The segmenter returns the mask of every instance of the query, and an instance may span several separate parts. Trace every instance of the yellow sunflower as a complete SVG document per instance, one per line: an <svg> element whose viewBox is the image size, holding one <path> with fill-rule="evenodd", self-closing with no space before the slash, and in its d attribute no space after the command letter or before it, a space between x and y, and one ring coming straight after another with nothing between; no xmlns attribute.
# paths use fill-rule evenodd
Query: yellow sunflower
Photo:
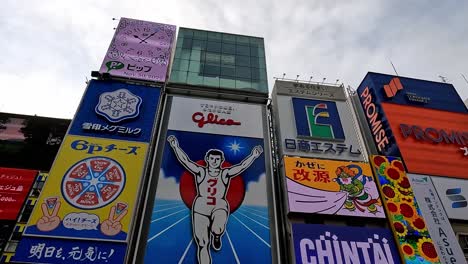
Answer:
<svg viewBox="0 0 468 264"><path fill-rule="evenodd" d="M425 259L431 262L434 262L439 261L438 255L432 240L431 239L426 237L423 237L418 240L417 245L419 254Z"/></svg>
<svg viewBox="0 0 468 264"><path fill-rule="evenodd" d="M405 256L406 257L413 257L415 254L415 248L408 243L402 243L401 245L401 249Z"/></svg>
<svg viewBox="0 0 468 264"><path fill-rule="evenodd" d="M425 222L423 218L419 216L415 216L413 219L408 221L414 229L420 232L424 232L427 231L427 227Z"/></svg>
<svg viewBox="0 0 468 264"><path fill-rule="evenodd" d="M394 223L393 221L393 226L396 234L400 237L402 237L406 236L407 232L408 232L407 228L404 223L403 223L399 221L395 221Z"/></svg>
<svg viewBox="0 0 468 264"><path fill-rule="evenodd" d="M401 172L398 168L391 166L387 166L384 171L386 178L396 186L397 186L400 181L401 183L402 177L403 175L404 177L404 172Z"/></svg>

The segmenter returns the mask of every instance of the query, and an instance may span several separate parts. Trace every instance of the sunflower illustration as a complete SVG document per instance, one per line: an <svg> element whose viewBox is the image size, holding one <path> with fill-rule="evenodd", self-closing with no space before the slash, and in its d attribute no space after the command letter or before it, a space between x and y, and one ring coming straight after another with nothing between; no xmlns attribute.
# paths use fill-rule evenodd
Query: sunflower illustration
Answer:
<svg viewBox="0 0 468 264"><path fill-rule="evenodd" d="M426 237L423 237L419 239L417 243L418 251L423 258L429 261L434 262L438 261L439 259L434 245L432 240L431 239Z"/></svg>
<svg viewBox="0 0 468 264"><path fill-rule="evenodd" d="M401 172L398 168L391 166L387 166L384 171L384 174L389 181L396 185L401 182L403 178L402 175L404 175L404 172Z"/></svg>
<svg viewBox="0 0 468 264"><path fill-rule="evenodd" d="M408 232L407 228L404 223L403 223L399 221L395 221L393 224L393 226L397 235L400 237L402 237L406 236L407 232Z"/></svg>
<svg viewBox="0 0 468 264"><path fill-rule="evenodd" d="M417 213L413 205L406 202L402 202L398 204L399 206L399 210L401 215L407 219L409 220L413 218Z"/></svg>
<svg viewBox="0 0 468 264"><path fill-rule="evenodd" d="M402 243L401 245L401 249L405 256L406 257L413 257L415 254L415 250L412 245L411 245L408 243Z"/></svg>
<svg viewBox="0 0 468 264"><path fill-rule="evenodd" d="M425 222L424 219L418 216L417 216L411 221L409 221L412 227L416 230L420 232L424 232L427 231L427 227Z"/></svg>

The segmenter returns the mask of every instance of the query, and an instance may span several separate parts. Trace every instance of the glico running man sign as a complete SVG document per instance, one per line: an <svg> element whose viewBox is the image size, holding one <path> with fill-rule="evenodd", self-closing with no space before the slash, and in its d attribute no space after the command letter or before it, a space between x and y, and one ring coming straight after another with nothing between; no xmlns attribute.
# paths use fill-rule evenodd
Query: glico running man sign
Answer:
<svg viewBox="0 0 468 264"><path fill-rule="evenodd" d="M145 263L152 263L156 258L163 263L231 263L235 262L258 263L271 263L270 227L266 186L267 177L266 170L262 106L221 101L173 97L169 117L169 121L156 195L146 249Z"/></svg>

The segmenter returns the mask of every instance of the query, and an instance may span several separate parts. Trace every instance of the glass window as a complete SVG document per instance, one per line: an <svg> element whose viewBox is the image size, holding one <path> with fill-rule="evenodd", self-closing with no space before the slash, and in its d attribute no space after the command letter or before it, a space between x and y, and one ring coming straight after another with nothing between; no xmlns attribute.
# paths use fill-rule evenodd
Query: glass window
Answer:
<svg viewBox="0 0 468 264"><path fill-rule="evenodd" d="M223 34L222 37L222 42L224 43L228 43L235 44L236 42L236 36L231 34Z"/></svg>
<svg viewBox="0 0 468 264"><path fill-rule="evenodd" d="M252 68L251 71L251 79L256 81L260 80L260 73L259 69L255 68Z"/></svg>
<svg viewBox="0 0 468 264"><path fill-rule="evenodd" d="M178 60L181 62L179 64L179 68L175 70L184 71L188 71L189 65L189 60Z"/></svg>
<svg viewBox="0 0 468 264"><path fill-rule="evenodd" d="M233 44L222 43L222 53L227 54L236 54L236 46Z"/></svg>
<svg viewBox="0 0 468 264"><path fill-rule="evenodd" d="M185 71L174 71L174 69L171 73L170 80L171 82L180 83L186 83L187 81L187 72Z"/></svg>
<svg viewBox="0 0 468 264"><path fill-rule="evenodd" d="M191 49L192 47L192 39L183 39L182 48L185 49Z"/></svg>
<svg viewBox="0 0 468 264"><path fill-rule="evenodd" d="M250 48L248 46L236 45L236 54L239 55L250 56Z"/></svg>
<svg viewBox="0 0 468 264"><path fill-rule="evenodd" d="M182 37L180 37L177 39L176 46L178 49L180 47L181 48L183 44L184 38Z"/></svg>
<svg viewBox="0 0 468 264"><path fill-rule="evenodd" d="M266 69L259 69L260 76L260 80L266 81L267 79L267 74Z"/></svg>
<svg viewBox="0 0 468 264"><path fill-rule="evenodd" d="M236 66L236 76L237 78L241 78L250 79L251 77L251 68L249 67L240 67Z"/></svg>
<svg viewBox="0 0 468 264"><path fill-rule="evenodd" d="M205 50L206 46L206 41L202 40L200 40L194 39L192 43L192 49L201 50Z"/></svg>
<svg viewBox="0 0 468 264"><path fill-rule="evenodd" d="M205 65L204 68L203 74L204 76L215 77L220 76L220 67L218 66L209 65Z"/></svg>
<svg viewBox="0 0 468 264"><path fill-rule="evenodd" d="M264 42L263 38L251 37L250 38L250 45L253 47L259 47L263 48L264 46Z"/></svg>
<svg viewBox="0 0 468 264"><path fill-rule="evenodd" d="M176 50L176 58L188 60L190 59L191 50L189 49L181 49L178 54L177 55L177 51ZM181 55L177 56L179 54Z"/></svg>
<svg viewBox="0 0 468 264"><path fill-rule="evenodd" d="M246 80L236 80L236 88L241 89L251 89L252 86L250 81Z"/></svg>
<svg viewBox="0 0 468 264"><path fill-rule="evenodd" d="M231 78L235 78L236 76L236 72L234 67L221 67L221 76L224 77Z"/></svg>
<svg viewBox="0 0 468 264"><path fill-rule="evenodd" d="M249 37L243 36L241 36L237 35L236 38L236 42L237 44L246 45L248 46L249 44Z"/></svg>
<svg viewBox="0 0 468 264"><path fill-rule="evenodd" d="M198 61L192 61L191 59L189 66L189 72L199 73L203 71L202 70L201 63Z"/></svg>
<svg viewBox="0 0 468 264"><path fill-rule="evenodd" d="M203 84L207 86L210 86L219 87L219 78L217 77L210 77L204 76L203 79Z"/></svg>
<svg viewBox="0 0 468 264"><path fill-rule="evenodd" d="M226 88L230 88L234 89L236 88L236 84L235 80L232 79L220 78L220 87Z"/></svg>
<svg viewBox="0 0 468 264"><path fill-rule="evenodd" d="M208 32L208 36L207 36L209 41L213 41L220 42L222 41L222 34L217 32Z"/></svg>
<svg viewBox="0 0 468 264"><path fill-rule="evenodd" d="M217 53L207 52L205 54L205 60L206 64L209 64L219 66L220 64L221 59L221 55Z"/></svg>
<svg viewBox="0 0 468 264"><path fill-rule="evenodd" d="M241 66L245 66L250 67L250 57L248 56L236 56L236 65Z"/></svg>
<svg viewBox="0 0 468 264"><path fill-rule="evenodd" d="M19 243L18 241L9 241L4 250L6 252L15 252L17 247Z"/></svg>
<svg viewBox="0 0 468 264"><path fill-rule="evenodd" d="M185 38L193 38L193 30L192 30L185 28L180 28L179 31L179 35L183 36Z"/></svg>
<svg viewBox="0 0 468 264"><path fill-rule="evenodd" d="M189 72L187 78L187 83L193 85L202 85L203 83L203 76L201 76L197 73Z"/></svg>
<svg viewBox="0 0 468 264"><path fill-rule="evenodd" d="M174 58L180 58L182 54L182 48L176 48Z"/></svg>
<svg viewBox="0 0 468 264"><path fill-rule="evenodd" d="M250 55L253 56L258 57L259 55L258 48L256 47L250 47Z"/></svg>
<svg viewBox="0 0 468 264"><path fill-rule="evenodd" d="M194 30L193 35L193 39L206 40L207 38L207 33L206 31L198 30Z"/></svg>
<svg viewBox="0 0 468 264"><path fill-rule="evenodd" d="M190 60L195 61L204 61L202 54L202 51L200 50L192 49L191 52Z"/></svg>
<svg viewBox="0 0 468 264"><path fill-rule="evenodd" d="M206 50L210 52L222 53L221 52L221 44L220 42L216 42L208 41L206 46Z"/></svg>
<svg viewBox="0 0 468 264"><path fill-rule="evenodd" d="M235 65L236 57L235 55L227 55L223 54L222 56L221 54L221 65L226 66L231 66L233 67Z"/></svg>
<svg viewBox="0 0 468 264"><path fill-rule="evenodd" d="M259 68L264 69L266 69L266 65L265 58L259 57Z"/></svg>
<svg viewBox="0 0 468 264"><path fill-rule="evenodd" d="M259 68L260 67L259 63L260 65L259 58L257 57L251 57L251 67L255 68Z"/></svg>
<svg viewBox="0 0 468 264"><path fill-rule="evenodd" d="M180 66L180 59L174 59L172 63L172 69L179 70Z"/></svg>

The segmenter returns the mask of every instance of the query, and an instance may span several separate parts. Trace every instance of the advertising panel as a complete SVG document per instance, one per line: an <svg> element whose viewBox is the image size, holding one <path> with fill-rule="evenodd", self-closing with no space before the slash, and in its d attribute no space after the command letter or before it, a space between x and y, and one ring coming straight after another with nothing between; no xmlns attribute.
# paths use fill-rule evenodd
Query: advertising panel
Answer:
<svg viewBox="0 0 468 264"><path fill-rule="evenodd" d="M412 173L452 177L468 179L468 173L466 169L468 166L468 114L456 113L430 109L418 108L408 106L384 103L382 105L387 117L395 139L397 143L407 170Z"/></svg>
<svg viewBox="0 0 468 264"><path fill-rule="evenodd" d="M28 195L32 185L38 172L34 170L30 170L7 168L0 168L0 220L16 220L20 211L25 200Z"/></svg>
<svg viewBox="0 0 468 264"><path fill-rule="evenodd" d="M393 237L390 230L381 228L369 228L345 226L322 225L316 224L300 224L292 223L293 242L295 255L295 264L308 263L325 264L330 263L376 263L397 264L401 263L397 248L395 246Z"/></svg>
<svg viewBox="0 0 468 264"><path fill-rule="evenodd" d="M28 235L48 237L56 237L92 240L127 241L128 235L134 212L139 185L147 152L147 143L121 141L66 135L61 149L39 198L37 206L33 210L24 234Z"/></svg>
<svg viewBox="0 0 468 264"><path fill-rule="evenodd" d="M142 86L113 81L103 81L91 80L83 97L82 102L72 123L69 133L75 135L134 141L149 142L151 135L161 92L160 88Z"/></svg>
<svg viewBox="0 0 468 264"><path fill-rule="evenodd" d="M331 214L368 217L386 218L379 195L373 176L372 171L368 163L360 162L352 162L312 159L284 156L284 164L288 196L289 212Z"/></svg>
<svg viewBox="0 0 468 264"><path fill-rule="evenodd" d="M467 113L467 110L461 98L452 84L429 81L391 75L369 72L365 77L358 89L359 94L365 89L372 89L377 101L381 102L385 102L403 105L419 107L463 113Z"/></svg>
<svg viewBox="0 0 468 264"><path fill-rule="evenodd" d="M362 147L359 141L355 127L354 119L351 113L351 107L346 101L343 88L341 87L317 86L321 89L288 88L288 87L279 86L276 82L273 99L273 107L275 114L276 125L279 127L278 134L281 152L285 155L297 155L307 157L316 157L329 159L350 160L355 160L360 161L364 160L362 153Z"/></svg>
<svg viewBox="0 0 468 264"><path fill-rule="evenodd" d="M430 235L425 221L418 204L415 198L408 178L406 175L403 164L399 158L373 155L371 161L375 175L376 174L380 190L383 195L383 199L390 225L398 243L401 255L406 263L440 263L436 248Z"/></svg>
<svg viewBox="0 0 468 264"><path fill-rule="evenodd" d="M6 113L0 113L0 167L16 168L49 171L63 139L70 124L70 120L33 116L21 115Z"/></svg>
<svg viewBox="0 0 468 264"><path fill-rule="evenodd" d="M452 219L468 220L468 180L454 179L443 177L431 177L433 183L437 191L442 203L445 210L449 218Z"/></svg>
<svg viewBox="0 0 468 264"><path fill-rule="evenodd" d="M266 162L264 150L264 113L261 105L256 105L215 100L193 99L182 97L170 97L172 101L167 132L151 222L146 249L145 263L153 263L155 258L162 263L271 263L271 252L269 213L266 187L267 177Z"/></svg>
<svg viewBox="0 0 468 264"><path fill-rule="evenodd" d="M436 247L441 263L449 264L460 263L466 263L463 251L460 246L439 198L429 176L425 175L408 174L412 188L422 214L428 226L427 227Z"/></svg>
<svg viewBox="0 0 468 264"><path fill-rule="evenodd" d="M174 40L177 26L132 19L122 17L118 25L113 38L100 69L100 73L108 73L114 76L151 81L166 82L167 72L171 57L172 47Z"/></svg>
<svg viewBox="0 0 468 264"><path fill-rule="evenodd" d="M56 263L60 264L65 263L77 263L81 264L86 263L94 263L98 264L111 263L113 264L124 263L125 254L126 248L126 244L99 242L101 241L81 241L77 240L73 241L69 240L36 238L32 237L23 237L14 257L13 258L13 262L29 263Z"/></svg>

